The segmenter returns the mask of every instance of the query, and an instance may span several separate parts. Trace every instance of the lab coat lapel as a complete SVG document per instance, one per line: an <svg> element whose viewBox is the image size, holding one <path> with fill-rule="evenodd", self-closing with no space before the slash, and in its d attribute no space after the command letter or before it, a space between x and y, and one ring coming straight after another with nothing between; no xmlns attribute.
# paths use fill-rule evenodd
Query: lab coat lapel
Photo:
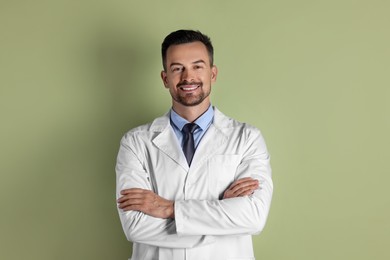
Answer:
<svg viewBox="0 0 390 260"><path fill-rule="evenodd" d="M201 165L206 161L213 155L219 151L217 150L223 146L221 145L228 141L228 137L223 130L226 126L226 121L227 117L220 112L214 107L215 111L214 118L214 122L212 123L200 142L195 152L193 160L191 165L195 168Z"/></svg>
<svg viewBox="0 0 390 260"><path fill-rule="evenodd" d="M178 164L186 171L188 171L189 167L185 157L181 149L175 134L171 128L169 120L169 115L155 120L151 127L152 127L154 131L160 132L153 140L153 142L156 146L159 149Z"/></svg>
<svg viewBox="0 0 390 260"><path fill-rule="evenodd" d="M217 128L213 125L210 125L209 129L207 131L203 137L197 148L195 153L191 164L194 168L199 166L203 164L209 158L217 152L219 148L221 148L222 144L226 142L228 138Z"/></svg>

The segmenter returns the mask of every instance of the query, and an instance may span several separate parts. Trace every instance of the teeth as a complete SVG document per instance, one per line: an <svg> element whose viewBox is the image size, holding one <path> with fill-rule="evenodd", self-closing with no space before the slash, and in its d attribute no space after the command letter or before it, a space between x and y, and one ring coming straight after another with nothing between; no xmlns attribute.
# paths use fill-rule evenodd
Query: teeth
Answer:
<svg viewBox="0 0 390 260"><path fill-rule="evenodd" d="M182 87L183 90L188 91L194 90L199 86L196 86L192 87Z"/></svg>

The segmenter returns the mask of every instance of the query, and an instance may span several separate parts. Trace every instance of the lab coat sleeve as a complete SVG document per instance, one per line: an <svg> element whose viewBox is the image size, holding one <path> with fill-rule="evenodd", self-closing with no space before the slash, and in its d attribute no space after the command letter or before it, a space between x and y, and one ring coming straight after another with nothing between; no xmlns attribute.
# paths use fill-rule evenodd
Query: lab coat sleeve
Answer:
<svg viewBox="0 0 390 260"><path fill-rule="evenodd" d="M271 175L270 158L263 138L259 131L251 129L247 134L248 138L243 158L236 171L235 180L245 177L251 177L260 181L260 187L250 196L241 197L219 200L188 200L175 202L175 216L177 233L182 236L191 235L227 235L256 234L260 233L264 227L269 212L273 189L273 185Z"/></svg>
<svg viewBox="0 0 390 260"><path fill-rule="evenodd" d="M138 211L124 211L118 208L121 223L126 236L129 241L161 247L176 248L190 248L204 244L212 243L215 240L210 236L204 236L200 235L179 237L176 231L175 219L161 219L152 217ZM149 179L149 175L142 166L142 164L138 158L131 141L132 137L126 136L122 138L117 160L116 169L116 199L120 197L120 191L124 189L135 188L139 188L152 190Z"/></svg>

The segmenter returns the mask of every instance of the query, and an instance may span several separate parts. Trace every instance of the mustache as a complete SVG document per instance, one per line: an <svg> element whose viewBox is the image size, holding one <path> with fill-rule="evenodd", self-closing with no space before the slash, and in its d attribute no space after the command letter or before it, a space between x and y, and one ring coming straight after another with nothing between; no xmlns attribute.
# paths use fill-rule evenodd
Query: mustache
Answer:
<svg viewBox="0 0 390 260"><path fill-rule="evenodd" d="M184 81L180 82L175 86L180 87L184 85L199 85L201 88L203 85L203 83L201 82L193 82Z"/></svg>

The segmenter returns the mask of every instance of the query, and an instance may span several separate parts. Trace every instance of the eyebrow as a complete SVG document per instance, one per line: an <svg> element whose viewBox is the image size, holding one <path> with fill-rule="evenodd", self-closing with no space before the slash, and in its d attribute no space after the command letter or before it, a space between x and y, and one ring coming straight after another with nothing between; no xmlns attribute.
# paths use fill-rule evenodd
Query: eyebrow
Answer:
<svg viewBox="0 0 390 260"><path fill-rule="evenodd" d="M170 64L170 67L175 66L183 66L183 64L176 62L174 62ZM203 60L202 59L198 60L191 63L194 64L202 63L206 64L207 63Z"/></svg>
<svg viewBox="0 0 390 260"><path fill-rule="evenodd" d="M183 64L174 62L170 64L170 67L175 66L183 66Z"/></svg>
<svg viewBox="0 0 390 260"><path fill-rule="evenodd" d="M201 59L202 60L198 60L194 62L191 63L193 64L202 63L206 64L206 62L205 61Z"/></svg>

